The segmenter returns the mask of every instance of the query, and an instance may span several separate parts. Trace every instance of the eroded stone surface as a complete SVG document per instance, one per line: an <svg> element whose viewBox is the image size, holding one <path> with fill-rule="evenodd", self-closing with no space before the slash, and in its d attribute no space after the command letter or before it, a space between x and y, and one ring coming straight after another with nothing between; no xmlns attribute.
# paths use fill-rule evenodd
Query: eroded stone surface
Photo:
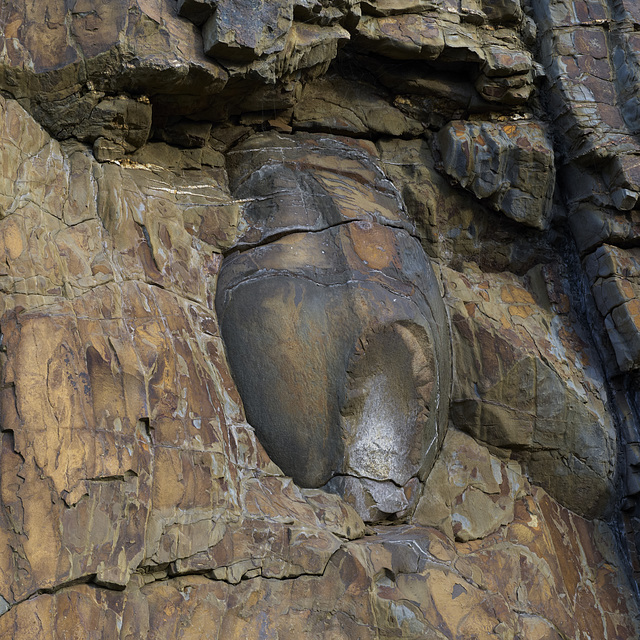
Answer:
<svg viewBox="0 0 640 640"><path fill-rule="evenodd" d="M516 501L524 495L527 483L517 462L500 460L470 437L452 429L448 434L439 457L425 485L425 489L413 516L413 521L423 525L433 526L443 532L448 538L463 542L485 538L513 521Z"/></svg>
<svg viewBox="0 0 640 640"><path fill-rule="evenodd" d="M573 510L593 516L609 508L614 489L616 434L606 406L607 396L597 357L580 336L580 327L574 323L560 273L549 268L533 270L525 280L512 276L482 273L470 267L463 273L444 271L452 317L455 371L467 374L455 375L452 399L452 419L455 425L489 444L518 451L534 482L540 484Z"/></svg>
<svg viewBox="0 0 640 640"><path fill-rule="evenodd" d="M107 3L79 0L67 5L46 1L35 4L21 3L6 3L1 6L0 20L5 27L0 36L1 47L0 74L2 87L10 87L14 97L27 100L39 121L57 135L65 136L66 130L61 124L71 125L91 117L91 112L106 93L112 94L122 91L152 95L161 94L174 111L188 112L225 86L228 76L224 69L204 55L200 31L187 21L176 18L176 3L165 0L119 0Z"/></svg>
<svg viewBox="0 0 640 640"><path fill-rule="evenodd" d="M224 184L210 185L211 172L203 171L209 192L168 183L144 165L127 170L112 164L100 165L80 150L68 156L12 101L3 100L3 137L7 142L3 212L3 291L2 502L2 595L10 604L66 582L92 578L100 585L125 586L134 570L177 574L204 570L235 583L248 572L277 576L322 571L345 531L338 523L350 509L335 502L309 502L265 455L245 421L242 405L228 370L213 308L212 285L222 261L212 246L184 227L229 200ZM358 535L362 525L352 524L348 535Z"/></svg>
<svg viewBox="0 0 640 640"><path fill-rule="evenodd" d="M26 640L44 636L56 639L72 633L113 638L141 637L154 638L249 638L267 634L280 638L382 638L401 637L451 640L472 637L489 640L495 638L560 639L589 635L607 640L631 640L637 636L630 619L637 609L624 585L616 584L609 530L595 527L562 508L539 489L516 501L512 522L480 542L455 543L433 528L414 526L377 528L375 534L348 544L331 558L323 576L303 576L295 580L273 580L257 577L234 586L195 575L148 583L141 577L119 593L82 584L32 598L0 617L0 631L7 636L18 634Z"/></svg>
<svg viewBox="0 0 640 640"><path fill-rule="evenodd" d="M640 336L638 325L640 321L638 305L638 277L640 273L638 249L626 249L604 244L586 258L585 265L588 276L591 282L595 300L599 310L605 319L605 325L615 351L618 364L623 371L636 368L639 356Z"/></svg>

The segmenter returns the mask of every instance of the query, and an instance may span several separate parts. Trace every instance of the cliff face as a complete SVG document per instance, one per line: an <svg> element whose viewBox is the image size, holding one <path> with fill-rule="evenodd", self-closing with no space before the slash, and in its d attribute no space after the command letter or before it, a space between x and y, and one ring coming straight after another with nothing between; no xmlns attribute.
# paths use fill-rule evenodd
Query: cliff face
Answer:
<svg viewBox="0 0 640 640"><path fill-rule="evenodd" d="M1 1L0 8L0 638L393 638L537 640L637 639L640 524L640 213L639 3L632 0L139 0Z"/></svg>

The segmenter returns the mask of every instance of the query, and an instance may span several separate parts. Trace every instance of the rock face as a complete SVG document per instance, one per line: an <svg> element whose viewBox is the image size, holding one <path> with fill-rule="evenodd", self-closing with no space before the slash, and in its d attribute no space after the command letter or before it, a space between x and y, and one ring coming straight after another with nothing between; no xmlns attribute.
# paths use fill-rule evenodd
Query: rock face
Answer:
<svg viewBox="0 0 640 640"><path fill-rule="evenodd" d="M640 4L636 1L404 0L76 0L69 2L0 2L0 638L391 638L539 640L637 639L640 524L640 378L638 109Z"/></svg>
<svg viewBox="0 0 640 640"><path fill-rule="evenodd" d="M455 507L451 516L463 521L464 506L475 494L484 495L500 517L470 508L468 525L483 539L457 543L436 528L414 525L376 528L367 537L346 544L332 556L322 576L303 576L295 580L270 580L259 576L236 585L194 574L165 581L148 581L137 575L123 592L96 588L89 585L68 586L52 594L41 594L0 616L0 629L6 637L63 637L80 629L88 637L97 637L106 630L114 630L108 637L165 638L266 637L413 638L575 638L587 632L593 637L631 639L636 637L623 592L616 589L616 574L610 562L616 553L606 543L608 532L590 524L561 507L542 490L530 487L513 465L506 466L466 436L450 434L443 449L442 468L453 458L459 458L455 480L468 481L467 471L477 471L474 487L468 487L461 507ZM492 527L477 529L493 517ZM424 519L420 503L417 519Z"/></svg>
<svg viewBox="0 0 640 640"><path fill-rule="evenodd" d="M604 512L611 501L615 490L615 460L616 436L611 417L604 406L608 399L605 381L593 362L598 357L581 337L584 333L568 305L568 285L560 269L551 266L535 267L523 278L510 274L486 274L469 265L458 271L446 270L447 298L451 310L456 371L474 372L470 375L456 375L451 407L453 423L483 442L512 451L515 458L526 462L531 480L559 497L576 512L589 516Z"/></svg>

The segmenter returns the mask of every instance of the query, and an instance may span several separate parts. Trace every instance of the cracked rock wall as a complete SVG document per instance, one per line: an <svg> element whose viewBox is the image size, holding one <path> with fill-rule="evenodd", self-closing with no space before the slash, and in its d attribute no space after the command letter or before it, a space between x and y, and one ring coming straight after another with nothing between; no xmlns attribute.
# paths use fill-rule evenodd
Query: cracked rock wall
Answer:
<svg viewBox="0 0 640 640"><path fill-rule="evenodd" d="M638 104L640 4L635 0L74 0L0 1L0 638L24 639L377 638L572 640L637 639L640 525L640 273Z"/></svg>

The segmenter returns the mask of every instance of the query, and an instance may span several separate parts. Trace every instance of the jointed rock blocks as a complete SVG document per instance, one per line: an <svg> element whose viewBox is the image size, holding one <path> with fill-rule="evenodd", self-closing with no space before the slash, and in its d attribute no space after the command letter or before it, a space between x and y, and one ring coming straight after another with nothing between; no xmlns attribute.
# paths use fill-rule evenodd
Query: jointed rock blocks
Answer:
<svg viewBox="0 0 640 640"><path fill-rule="evenodd" d="M555 182L555 173L553 151L541 126L534 122L475 123L454 121L438 133L438 141L445 171L480 199L488 201L492 207L519 222L541 229L548 225Z"/></svg>

